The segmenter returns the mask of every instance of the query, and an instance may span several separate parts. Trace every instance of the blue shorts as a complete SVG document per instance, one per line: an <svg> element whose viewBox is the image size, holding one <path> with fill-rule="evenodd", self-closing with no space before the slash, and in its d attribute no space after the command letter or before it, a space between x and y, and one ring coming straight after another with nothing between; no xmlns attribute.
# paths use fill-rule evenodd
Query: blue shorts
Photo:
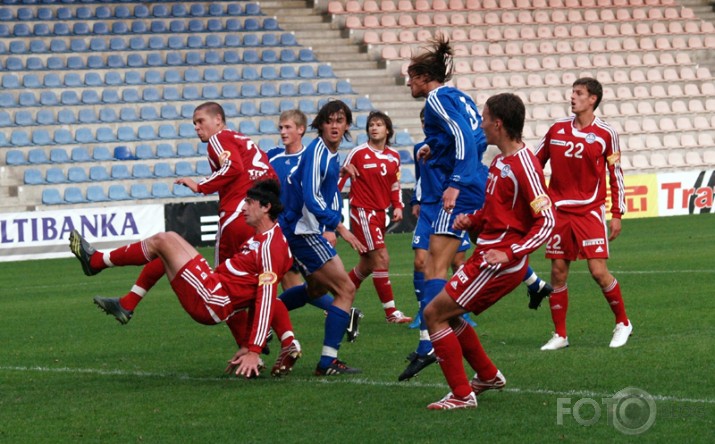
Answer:
<svg viewBox="0 0 715 444"><path fill-rule="evenodd" d="M435 234L434 225L436 217L442 210L442 205L440 201L439 203L428 203L420 205L420 212L413 236L412 245L412 249L421 249L428 250L430 235ZM466 231L461 231L459 236L462 240L458 252L467 251L470 247L470 240ZM456 237L456 234L451 233L449 234Z"/></svg>
<svg viewBox="0 0 715 444"><path fill-rule="evenodd" d="M336 251L324 237L320 234L295 235L287 230L283 232L287 240L294 259L294 264L303 275L307 276L321 268L327 262L337 255Z"/></svg>

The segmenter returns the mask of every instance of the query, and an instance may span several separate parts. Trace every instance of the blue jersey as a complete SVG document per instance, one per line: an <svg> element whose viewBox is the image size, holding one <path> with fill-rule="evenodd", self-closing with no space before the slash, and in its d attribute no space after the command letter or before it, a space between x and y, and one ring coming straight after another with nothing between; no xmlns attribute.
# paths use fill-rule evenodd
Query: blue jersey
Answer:
<svg viewBox="0 0 715 444"><path fill-rule="evenodd" d="M425 142L420 142L414 146L413 157L415 160L415 174L416 180L414 192L411 204L436 203L441 200L442 194L434 192L423 193L422 189L433 190L439 190L444 186L440 181L441 179L434 169L430 168L425 160L416 161L418 149L425 145Z"/></svg>
<svg viewBox="0 0 715 444"><path fill-rule="evenodd" d="M434 170L435 180L428 189L426 181L422 181L422 199L426 202L439 202L444 191L449 186L460 190L460 195L476 192L482 202L488 169L481 161L487 146L486 139L481 127L481 117L473 100L467 95L453 87L443 86L429 92L425 106L425 121L424 132L426 137L425 142L430 146L431 156L427 161L427 165Z"/></svg>
<svg viewBox="0 0 715 444"><path fill-rule="evenodd" d="M306 148L304 147L296 153L291 154L287 154L284 148L280 147L276 147L268 151L267 155L270 163L279 178L281 184L281 188L285 187L287 177L299 162L302 155Z"/></svg>
<svg viewBox="0 0 715 444"><path fill-rule="evenodd" d="M286 179L286 186L281 189L281 199L285 206L284 210L279 217L281 227L285 230L295 234L320 234L327 230L333 232L341 221L342 213L342 200L338 185L340 166L338 154L330 151L321 138L315 138L305 149L297 165Z"/></svg>

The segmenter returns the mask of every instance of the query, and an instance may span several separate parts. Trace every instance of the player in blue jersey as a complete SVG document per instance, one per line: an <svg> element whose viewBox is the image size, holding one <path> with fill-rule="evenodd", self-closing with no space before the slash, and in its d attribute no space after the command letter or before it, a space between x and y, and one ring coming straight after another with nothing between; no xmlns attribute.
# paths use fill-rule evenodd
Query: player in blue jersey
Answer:
<svg viewBox="0 0 715 444"><path fill-rule="evenodd" d="M350 322L350 312L355 294L355 286L350 280L342 262L334 247L336 232L359 253L365 253L366 249L342 223L342 199L338 186L340 171L340 164L337 152L343 137L349 138L348 130L352 122L352 114L349 107L342 101L332 100L322 106L310 127L318 131L318 137L307 146L296 168L291 172L281 193L286 207L280 218L280 224L287 238L296 263L306 279L308 296L322 296L327 290L334 295L334 301L327 311L323 348L315 373L320 376L353 373L359 373L359 369L349 367L337 358L338 352L343 335Z"/></svg>
<svg viewBox="0 0 715 444"><path fill-rule="evenodd" d="M423 236L430 235L425 260L420 308L424 308L445 286L449 269L459 248L464 244L465 231L453 229L454 218L461 213L470 214L482 207L488 168L481 162L487 147L486 139L481 128L481 118L476 105L470 96L453 87L444 85L452 78L453 50L444 36L438 36L429 51L412 57L408 70L408 85L414 98L426 97L423 128L426 142L416 151L415 162L421 166L419 193L421 227L419 219L413 242L413 249L417 240L424 242ZM416 352L408 355L409 365L397 379L402 380L410 378L435 361L424 321L421 326L420 344ZM538 280L534 286L549 290L545 282ZM545 291L538 295L538 303L551 292ZM415 282L418 286L420 275L415 273ZM427 225L432 228L431 232L426 230Z"/></svg>

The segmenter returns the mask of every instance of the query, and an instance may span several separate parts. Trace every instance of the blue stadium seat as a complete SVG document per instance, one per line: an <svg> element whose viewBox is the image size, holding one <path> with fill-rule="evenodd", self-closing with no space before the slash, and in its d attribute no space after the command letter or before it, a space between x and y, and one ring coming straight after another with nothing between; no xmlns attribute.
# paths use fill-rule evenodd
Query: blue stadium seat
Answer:
<svg viewBox="0 0 715 444"><path fill-rule="evenodd" d="M368 138L367 134L363 133L361 133L357 135L356 141L356 145L360 145L368 142Z"/></svg>
<svg viewBox="0 0 715 444"><path fill-rule="evenodd" d="M261 30L262 27L258 19L252 18L246 18L243 23L243 30L252 32ZM228 28L228 20L227 22L227 28ZM232 30L232 29L226 29L228 30Z"/></svg>
<svg viewBox="0 0 715 444"><path fill-rule="evenodd" d="M331 95L336 93L336 91L335 87L332 82L326 81L322 81L317 83L317 93L323 95Z"/></svg>
<svg viewBox="0 0 715 444"><path fill-rule="evenodd" d="M183 43L181 37L173 36L169 37L168 43L165 42L163 37L159 36L150 36L148 42L148 48L155 50L164 49L168 44L169 48L176 49L183 48ZM172 45L173 41L178 41L179 45Z"/></svg>
<svg viewBox="0 0 715 444"><path fill-rule="evenodd" d="M96 37L90 40L90 44L89 46L90 50L99 52L108 50L107 49L107 45L105 39ZM97 25L101 24L100 23L96 23L95 26L94 34L98 34L97 29L96 31Z"/></svg>
<svg viewBox="0 0 715 444"><path fill-rule="evenodd" d="M10 143L15 146L25 146L30 145L30 138L26 131L22 130L13 130L11 134Z"/></svg>
<svg viewBox="0 0 715 444"><path fill-rule="evenodd" d="M83 147L74 147L71 152L71 157L72 161L77 162L87 162L91 160L91 157L87 148Z"/></svg>
<svg viewBox="0 0 715 444"><path fill-rule="evenodd" d="M192 68L190 68L184 72L184 81L187 82L191 83L200 82L201 80L201 73L198 69Z"/></svg>
<svg viewBox="0 0 715 444"><path fill-rule="evenodd" d="M22 40L15 40L10 42L9 49L10 53L17 54L24 54L29 51L28 50L26 43Z"/></svg>
<svg viewBox="0 0 715 444"><path fill-rule="evenodd" d="M85 68L86 66L84 58L79 56L69 56L66 61L66 68L74 70L80 70ZM52 57L48 59L47 68L52 70L57 69L64 69L64 64L60 59L56 57L54 59L57 59L58 62L56 66L52 64L53 58Z"/></svg>
<svg viewBox="0 0 715 444"><path fill-rule="evenodd" d="M191 16L198 17L202 17L206 15L206 10L205 10L203 5L201 4L193 4L190 6L190 10L189 12Z"/></svg>
<svg viewBox="0 0 715 444"><path fill-rule="evenodd" d="M128 169L126 165L122 164L118 165L113 165L111 168L111 177L116 180L120 180L129 179L131 176Z"/></svg>
<svg viewBox="0 0 715 444"><path fill-rule="evenodd" d="M99 161L108 161L113 159L112 154L107 147L103 146L96 146L93 150L92 155L93 159Z"/></svg>
<svg viewBox="0 0 715 444"><path fill-rule="evenodd" d="M150 13L148 7L143 4L139 4L134 7L133 16L137 18L146 18L150 16ZM116 10L115 13L116 15Z"/></svg>
<svg viewBox="0 0 715 444"><path fill-rule="evenodd" d="M120 141L132 141L137 139L134 133L134 129L129 126L120 126L117 130L117 134L116 139Z"/></svg>
<svg viewBox="0 0 715 444"><path fill-rule="evenodd" d="M186 54L186 64L195 66L203 64L203 59L201 54L197 52L190 52ZM179 59L178 63L166 63L169 64L175 64L177 65L182 63Z"/></svg>
<svg viewBox="0 0 715 444"><path fill-rule="evenodd" d="M30 52L35 53L43 53L47 52L47 46L44 41L40 40L33 40L30 42L30 46L29 48Z"/></svg>
<svg viewBox="0 0 715 444"><path fill-rule="evenodd" d="M185 5L178 3L179 4L174 4L171 9L171 15L174 17L185 17L188 13Z"/></svg>
<svg viewBox="0 0 715 444"><path fill-rule="evenodd" d="M78 73L70 72L65 75L63 81L64 79L64 85L67 87L76 87L83 86L83 82L82 79Z"/></svg>
<svg viewBox="0 0 715 444"><path fill-rule="evenodd" d="M182 177L193 176L195 175L193 164L189 162L185 161L180 161L175 164L175 172L176 176Z"/></svg>
<svg viewBox="0 0 715 444"><path fill-rule="evenodd" d="M207 51L204 56L204 63L208 65L214 65L221 64L222 59L219 53L215 51ZM230 56L223 60L227 63L229 63L228 60L232 60ZM233 52L227 50L224 55L225 56ZM234 63L238 63L238 57L235 58L236 62Z"/></svg>
<svg viewBox="0 0 715 444"><path fill-rule="evenodd" d="M258 142L258 144L259 148L265 152L269 152L268 151L276 146L276 144L272 139L266 138L261 138Z"/></svg>
<svg viewBox="0 0 715 444"><path fill-rule="evenodd" d="M298 57L300 61L305 62L312 62L316 60L314 54L312 50L308 48L303 48L299 50L299 55Z"/></svg>
<svg viewBox="0 0 715 444"><path fill-rule="evenodd" d="M317 113L317 107L314 101L309 99L300 99L298 108L303 112L307 114L316 113Z"/></svg>
<svg viewBox="0 0 715 444"><path fill-rule="evenodd" d="M177 138L177 132L175 126L171 124L164 124L159 126L158 134L160 139L173 139Z"/></svg>
<svg viewBox="0 0 715 444"><path fill-rule="evenodd" d="M138 128L138 132L137 135L140 140L149 140L156 139L156 134L154 130L154 127L150 125L143 125Z"/></svg>
<svg viewBox="0 0 715 444"><path fill-rule="evenodd" d="M229 48L236 48L242 46L246 46L244 45L243 45L241 37L237 34L229 34L225 36L223 46Z"/></svg>
<svg viewBox="0 0 715 444"><path fill-rule="evenodd" d="M165 143L161 143L156 146L156 156L159 158L170 158L175 157L174 147L170 144Z"/></svg>
<svg viewBox="0 0 715 444"><path fill-rule="evenodd" d="M296 109L296 105L294 100L284 99L279 102L279 110L281 113L288 110L295 109Z"/></svg>
<svg viewBox="0 0 715 444"><path fill-rule="evenodd" d="M153 197L158 198L167 198L172 197L172 193L167 184L162 182L157 182L152 184L151 193Z"/></svg>
<svg viewBox="0 0 715 444"><path fill-rule="evenodd" d="M346 80L339 80L336 82L335 89L337 94L340 95L353 94L354 92L350 83Z"/></svg>
<svg viewBox="0 0 715 444"><path fill-rule="evenodd" d="M161 97L160 93L159 92L156 88L152 87L148 87L143 90L142 97L143 101L159 101Z"/></svg>
<svg viewBox="0 0 715 444"><path fill-rule="evenodd" d="M315 72L312 66L307 65L303 65L299 67L298 75L302 78L311 79L315 78Z"/></svg>
<svg viewBox="0 0 715 444"><path fill-rule="evenodd" d="M91 202L103 202L108 200L103 187L98 185L91 185L87 187L87 200Z"/></svg>
<svg viewBox="0 0 715 444"><path fill-rule="evenodd" d="M32 164L40 164L49 163L47 155L43 149L38 148L28 151L28 162Z"/></svg>
<svg viewBox="0 0 715 444"><path fill-rule="evenodd" d="M298 89L299 91L299 95L315 95L315 89L313 83L307 82L301 82L299 85Z"/></svg>
<svg viewBox="0 0 715 444"><path fill-rule="evenodd" d="M164 18L169 16L169 10L167 6L162 4L155 4L152 8L152 15L157 18Z"/></svg>
<svg viewBox="0 0 715 444"><path fill-rule="evenodd" d="M14 74L7 74L2 77L2 87L5 88L19 88L20 86L20 81L18 76Z"/></svg>
<svg viewBox="0 0 715 444"><path fill-rule="evenodd" d="M232 67L229 67L224 69L223 74L223 79L224 81L233 82L241 80L241 76L237 69Z"/></svg>
<svg viewBox="0 0 715 444"><path fill-rule="evenodd" d="M163 92L163 96L164 100L169 101L176 101L181 100L181 97L179 91L176 87L165 87Z"/></svg>
<svg viewBox="0 0 715 444"><path fill-rule="evenodd" d="M112 33L115 34L126 34L128 33L128 29L127 24L123 21L117 21L112 24Z"/></svg>
<svg viewBox="0 0 715 444"><path fill-rule="evenodd" d="M143 82L141 73L137 71L132 70L126 72L125 75L124 83L128 84L129 85L135 85L142 84Z"/></svg>
<svg viewBox="0 0 715 444"><path fill-rule="evenodd" d="M97 128L95 136L98 142L113 142L117 140L117 138L112 128L108 127L101 127Z"/></svg>
<svg viewBox="0 0 715 444"><path fill-rule="evenodd" d="M203 159L196 162L196 171L197 175L204 176L208 176L212 174L208 161L204 159Z"/></svg>
<svg viewBox="0 0 715 444"><path fill-rule="evenodd" d="M117 37L112 37L109 42L109 46L110 50L115 51L122 51L126 49L126 42L124 39ZM113 33L116 33L115 28L117 27L113 26ZM114 22L116 23L114 25L117 25L117 23L122 23L123 25L123 22Z"/></svg>
<svg viewBox="0 0 715 444"><path fill-rule="evenodd" d="M107 58L107 66L110 68L122 68L126 65L125 61L121 55L115 54L110 54Z"/></svg>
<svg viewBox="0 0 715 444"><path fill-rule="evenodd" d="M98 165L90 167L89 173L89 177L91 181L105 181L110 179L109 174L104 166Z"/></svg>
<svg viewBox="0 0 715 444"><path fill-rule="evenodd" d="M261 62L258 52L257 51L250 49L246 49L243 53L243 62L249 64L256 64ZM245 75L244 73L244 77L245 79Z"/></svg>
<svg viewBox="0 0 715 444"><path fill-rule="evenodd" d="M275 18L271 17L269 17L264 19L262 25L262 29L266 31L276 31L280 30L280 28L278 22Z"/></svg>
<svg viewBox="0 0 715 444"><path fill-rule="evenodd" d="M108 107L104 107L100 109L99 116L99 121L104 122L108 122L110 123L115 122L118 120L116 112L114 108Z"/></svg>
<svg viewBox="0 0 715 444"><path fill-rule="evenodd" d="M81 98L83 103L85 104L92 105L100 103L100 99L99 96L95 90L84 90L82 93Z"/></svg>
<svg viewBox="0 0 715 444"><path fill-rule="evenodd" d="M177 197L190 197L195 195L191 190L191 189L185 186L178 184L173 184L172 189L172 194Z"/></svg>
<svg viewBox="0 0 715 444"><path fill-rule="evenodd" d="M278 129L276 126L275 122L272 120L262 119L264 120L259 121L259 125L258 129L261 134L276 134L278 133Z"/></svg>
<svg viewBox="0 0 715 444"><path fill-rule="evenodd" d="M134 107L121 107L119 115L119 119L122 121L135 121L139 120L139 116L138 116ZM105 108L101 110L103 111L106 109L114 111L112 108Z"/></svg>
<svg viewBox="0 0 715 444"><path fill-rule="evenodd" d="M243 46L247 47L250 46L258 46L259 44L259 38L257 34L251 33L247 33L243 38Z"/></svg>
<svg viewBox="0 0 715 444"><path fill-rule="evenodd" d="M80 167L69 167L67 175L69 181L75 183L87 182L89 180L86 172L84 168Z"/></svg>
<svg viewBox="0 0 715 444"><path fill-rule="evenodd" d="M282 49L280 52L280 58L283 63L294 63L298 61L298 57L297 57L295 52L291 49Z"/></svg>
<svg viewBox="0 0 715 444"><path fill-rule="evenodd" d="M179 118L179 114L175 106L173 105L162 105L161 109L160 110L160 115L162 119L174 120Z"/></svg>
<svg viewBox="0 0 715 444"><path fill-rule="evenodd" d="M169 24L169 32L174 33L182 33L186 32L186 26L183 20L172 20Z"/></svg>
<svg viewBox="0 0 715 444"><path fill-rule="evenodd" d="M110 86L119 85L123 85L124 81L119 73L115 71L110 71L105 74L104 82L105 84ZM87 77L86 76L85 81L87 81Z"/></svg>
<svg viewBox="0 0 715 444"><path fill-rule="evenodd" d="M42 172L39 169L29 168L24 171L24 176L23 178L24 184L30 185L34 185L41 184L45 182Z"/></svg>
<svg viewBox="0 0 715 444"><path fill-rule="evenodd" d="M154 165L154 176L159 177L170 177L174 176L173 169L168 163L163 162L159 162Z"/></svg>
<svg viewBox="0 0 715 444"><path fill-rule="evenodd" d="M176 70L168 70L165 72L164 79L164 83L174 84L176 83L180 83L183 81L180 72Z"/></svg>
<svg viewBox="0 0 715 444"><path fill-rule="evenodd" d="M150 70L145 73L145 82L149 84L161 84L163 81L163 77L161 72L156 70Z"/></svg>
<svg viewBox="0 0 715 444"><path fill-rule="evenodd" d="M18 101L19 105L24 106L34 106L37 104L34 92L21 92L18 97ZM40 101L42 105L47 105L49 106L56 105L58 102L57 98L54 92L50 91L43 91L40 95Z"/></svg>
<svg viewBox="0 0 715 444"><path fill-rule="evenodd" d="M126 191L125 187L120 184L114 184L109 187L108 194L109 200L127 200L131 198Z"/></svg>
<svg viewBox="0 0 715 444"><path fill-rule="evenodd" d="M75 91L71 90L61 92L60 101L62 105L69 106L76 105L80 103L80 99Z"/></svg>
<svg viewBox="0 0 715 444"><path fill-rule="evenodd" d="M64 189L64 201L68 203L81 203L86 202L81 189L77 187L69 187Z"/></svg>
<svg viewBox="0 0 715 444"><path fill-rule="evenodd" d="M267 49L262 51L261 55L261 59L263 63L277 63L279 59L279 57L275 50Z"/></svg>
<svg viewBox="0 0 715 444"><path fill-rule="evenodd" d="M33 125L35 120L31 112L27 111L17 111L15 114L15 123L20 126L26 126ZM5 126L11 125L9 114L5 112L2 112L2 118L0 118L0 125Z"/></svg>
<svg viewBox="0 0 715 444"><path fill-rule="evenodd" d="M115 147L113 151L113 158L117 160L136 160L137 158L131 151L127 146L120 145Z"/></svg>
<svg viewBox="0 0 715 444"><path fill-rule="evenodd" d="M59 191L55 188L46 188L42 190L42 203L46 205L55 205L64 203Z"/></svg>
<svg viewBox="0 0 715 444"><path fill-rule="evenodd" d="M11 107L18 103L17 102L17 101L13 94L9 93L0 93L0 106L5 107Z"/></svg>
<svg viewBox="0 0 715 444"><path fill-rule="evenodd" d="M224 31L230 32L234 32L241 31L244 27L239 19L231 18L230 18L226 20L225 24ZM244 29L247 31L254 31L257 29Z"/></svg>
<svg viewBox="0 0 715 444"><path fill-rule="evenodd" d="M203 76L203 80L207 82L220 82L221 80L221 75L217 69L208 67L204 71Z"/></svg>
<svg viewBox="0 0 715 444"><path fill-rule="evenodd" d="M260 113L264 115L273 115L278 114L278 111L276 106L274 102L270 101L263 101L260 105Z"/></svg>
<svg viewBox="0 0 715 444"><path fill-rule="evenodd" d="M219 3L209 3L208 15L215 16L223 16L224 14L223 5Z"/></svg>
<svg viewBox="0 0 715 444"><path fill-rule="evenodd" d="M255 68L251 66L248 66L243 68L242 74L242 78L247 81L252 81L257 80L261 77L260 76L258 72Z"/></svg>
<svg viewBox="0 0 715 444"><path fill-rule="evenodd" d="M358 97L356 100L356 110L359 111L369 111L373 109L373 106L369 98L365 97Z"/></svg>
<svg viewBox="0 0 715 444"><path fill-rule="evenodd" d="M283 46L295 46L298 44L294 34L292 33L282 33L280 37L280 44Z"/></svg>
<svg viewBox="0 0 715 444"><path fill-rule="evenodd" d="M223 47L223 42L219 35L211 34L206 37L205 46L209 48L219 48ZM200 38L199 39L198 45L193 47L201 47ZM197 36L189 36L189 43L191 43L191 37L199 37Z"/></svg>
<svg viewBox="0 0 715 444"><path fill-rule="evenodd" d="M96 35L105 35L109 34L109 29L106 23L104 22L95 22L92 27L92 30L91 34ZM90 42L90 49L94 50L98 50L99 49L92 48L91 43L93 42ZM103 43L99 45L103 45Z"/></svg>
<svg viewBox="0 0 715 444"><path fill-rule="evenodd" d="M264 97L274 97L278 95L278 92L274 83L263 83L261 86L260 91L260 95Z"/></svg>
<svg viewBox="0 0 715 444"><path fill-rule="evenodd" d="M50 154L49 158L51 163L68 163L70 160L66 150L62 148L54 148L50 150Z"/></svg>
<svg viewBox="0 0 715 444"><path fill-rule="evenodd" d="M177 144L177 155L180 157L191 157L197 155L195 147L192 143L185 142L181 142ZM192 129L193 131L193 126Z"/></svg>
<svg viewBox="0 0 715 444"><path fill-rule="evenodd" d="M132 17L132 13L127 6L121 5L119 5L115 7L114 13L114 17L120 19L126 19ZM138 17L135 11L134 16L134 17Z"/></svg>
<svg viewBox="0 0 715 444"><path fill-rule="evenodd" d="M226 117L232 118L238 116L238 111L234 102L225 102L223 106Z"/></svg>
<svg viewBox="0 0 715 444"><path fill-rule="evenodd" d="M244 120L239 123L238 131L243 134L250 136L254 135L258 135L259 133L258 129L253 121L249 120Z"/></svg>
<svg viewBox="0 0 715 444"><path fill-rule="evenodd" d="M84 77L84 84L88 86L102 86L104 82L102 78L99 73L93 72L87 72Z"/></svg>
<svg viewBox="0 0 715 444"><path fill-rule="evenodd" d="M181 108L181 115L183 118L192 119L195 107L195 106L191 104L183 104Z"/></svg>
<svg viewBox="0 0 715 444"><path fill-rule="evenodd" d="M208 32L223 32L224 30L223 22L221 20L217 19L209 19L206 24Z"/></svg>
<svg viewBox="0 0 715 444"><path fill-rule="evenodd" d="M203 20L199 19L191 19L188 23L188 32L194 33L197 32L204 32L205 30L205 23Z"/></svg>
<svg viewBox="0 0 715 444"><path fill-rule="evenodd" d="M93 14L91 9L88 7L83 6L76 9L75 14L76 18L83 20L86 20L92 18Z"/></svg>
<svg viewBox="0 0 715 444"><path fill-rule="evenodd" d="M132 176L135 178L149 178L153 176L153 174L150 169L150 167L146 164L138 163L133 166L132 171Z"/></svg>
<svg viewBox="0 0 715 444"><path fill-rule="evenodd" d="M294 67L290 66L281 66L280 69L280 77L283 79L295 79L297 76L297 74Z"/></svg>
<svg viewBox="0 0 715 444"><path fill-rule="evenodd" d="M150 159L155 158L155 155L153 150L151 146L143 144L141 144L136 146L135 150L135 154L138 159Z"/></svg>
<svg viewBox="0 0 715 444"><path fill-rule="evenodd" d="M157 120L159 119L159 115L158 115L155 107L151 106L142 106L140 110L140 119L143 120ZM130 109L134 110L134 108Z"/></svg>
<svg viewBox="0 0 715 444"><path fill-rule="evenodd" d="M70 42L70 51L73 52L86 52L87 50L87 46L85 40L81 39L72 39ZM85 26L86 28L86 24L84 24Z"/></svg>
<svg viewBox="0 0 715 444"><path fill-rule="evenodd" d="M229 50L228 49L224 51L223 62L225 64L234 64L241 63L241 57L237 51ZM206 58L207 62L220 63L217 58L216 61L212 61L208 58L211 53L209 53Z"/></svg>
<svg viewBox="0 0 715 444"><path fill-rule="evenodd" d="M182 95L184 100L197 100L201 98L201 95L197 87L190 85L192 86L188 86L184 87Z"/></svg>
<svg viewBox="0 0 715 444"><path fill-rule="evenodd" d="M255 85L251 84L244 84L241 88L241 96L247 98L253 98L258 97L258 91Z"/></svg>
<svg viewBox="0 0 715 444"><path fill-rule="evenodd" d="M156 66L149 62L149 57L156 54L152 53L147 56L147 60L146 62L142 54L129 54L127 57L127 67L142 67L146 65Z"/></svg>
<svg viewBox="0 0 715 444"><path fill-rule="evenodd" d="M178 131L179 138L191 138L196 136L194 125L189 123L181 123L179 126L179 133Z"/></svg>
<svg viewBox="0 0 715 444"><path fill-rule="evenodd" d="M61 168L53 167L47 169L46 174L46 182L55 184L58 183L63 183L68 182L64 172Z"/></svg>
<svg viewBox="0 0 715 444"><path fill-rule="evenodd" d="M130 194L131 198L136 199L147 199L151 197L150 193L148 189L145 184L141 183L136 183L131 185L130 190Z"/></svg>
<svg viewBox="0 0 715 444"><path fill-rule="evenodd" d="M7 150L5 160L7 165L22 165L26 164L26 161L23 152L19 150Z"/></svg>
<svg viewBox="0 0 715 444"><path fill-rule="evenodd" d="M13 33L15 37L28 37L31 35L31 31L28 25L23 23L19 23L21 24L15 24L13 28Z"/></svg>
<svg viewBox="0 0 715 444"><path fill-rule="evenodd" d="M100 6L95 9L94 17L98 19L107 19L113 16L111 9L105 6Z"/></svg>
<svg viewBox="0 0 715 444"><path fill-rule="evenodd" d="M64 145L70 144L74 142L74 138L71 133L69 129L61 128L54 131L54 143Z"/></svg>
<svg viewBox="0 0 715 444"><path fill-rule="evenodd" d="M274 80L278 78L278 72L275 67L271 66L266 66L261 69L261 78L265 80Z"/></svg>
<svg viewBox="0 0 715 444"><path fill-rule="evenodd" d="M5 111L0 111L0 126L11 126L13 123L9 113ZM24 121L26 116L29 120L29 124L33 124L34 120L29 112L25 111L18 111L15 115L15 119L16 123L19 120ZM18 119L18 115L23 115L23 119ZM18 123L18 125L27 125L25 124Z"/></svg>
<svg viewBox="0 0 715 444"><path fill-rule="evenodd" d="M47 145L53 142L51 138L48 131L43 129L40 130L34 130L32 134L32 141L33 145Z"/></svg>
<svg viewBox="0 0 715 444"><path fill-rule="evenodd" d="M414 142L408 132L404 131L398 131L395 135L395 141L396 145L400 146L403 145L414 145Z"/></svg>
<svg viewBox="0 0 715 444"><path fill-rule="evenodd" d="M405 169L401 169L400 174L401 172L400 182L403 184L410 184L415 183L416 180L414 174L413 170L410 168L403 168Z"/></svg>
<svg viewBox="0 0 715 444"><path fill-rule="evenodd" d="M36 36L47 36L51 35L50 29L47 23L36 23L33 27L33 34Z"/></svg>

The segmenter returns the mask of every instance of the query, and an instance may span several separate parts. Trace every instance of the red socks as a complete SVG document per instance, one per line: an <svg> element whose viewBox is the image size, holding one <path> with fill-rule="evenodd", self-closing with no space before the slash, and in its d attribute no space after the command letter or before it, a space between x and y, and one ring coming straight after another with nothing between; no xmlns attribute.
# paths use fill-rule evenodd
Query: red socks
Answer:
<svg viewBox="0 0 715 444"><path fill-rule="evenodd" d="M615 277L613 281L608 287L602 289L604 296L608 302L616 318L616 323L622 323L627 326L628 325L628 321L622 296L620 286Z"/></svg>
<svg viewBox="0 0 715 444"><path fill-rule="evenodd" d="M449 326L431 335L430 336L434 350L443 373L452 392L457 397L464 398L470 394L472 390L466 375L462 360L462 351L460 345L460 341Z"/></svg>
<svg viewBox="0 0 715 444"><path fill-rule="evenodd" d="M120 303L122 307L128 310L133 311L145 295L165 273L164 266L162 260L158 258L156 258L144 266L135 284L129 293L120 299Z"/></svg>
<svg viewBox="0 0 715 444"><path fill-rule="evenodd" d="M276 335L281 342L281 347L283 348L288 346L294 341L294 334L292 330L292 325L287 308L279 298L274 301L274 312L271 325Z"/></svg>
<svg viewBox="0 0 715 444"><path fill-rule="evenodd" d="M549 302L551 310L551 314L555 329L555 333L564 338L567 338L566 327L566 317L568 305L568 289L566 285L555 288L554 289L549 298Z"/></svg>
<svg viewBox="0 0 715 444"><path fill-rule="evenodd" d="M492 380L496 375L498 370L484 350L480 342L476 332L467 322L460 318L462 324L455 332L465 358L472 368L474 369L481 380L486 381Z"/></svg>
<svg viewBox="0 0 715 444"><path fill-rule="evenodd" d="M143 241L139 241L114 250L109 253L109 261L115 266L139 265L143 265L149 262L152 258L149 257L149 253L145 251L145 246ZM101 256L97 254L92 256L92 260L93 262L97 256L101 261ZM103 263L102 268L106 268L106 264Z"/></svg>

